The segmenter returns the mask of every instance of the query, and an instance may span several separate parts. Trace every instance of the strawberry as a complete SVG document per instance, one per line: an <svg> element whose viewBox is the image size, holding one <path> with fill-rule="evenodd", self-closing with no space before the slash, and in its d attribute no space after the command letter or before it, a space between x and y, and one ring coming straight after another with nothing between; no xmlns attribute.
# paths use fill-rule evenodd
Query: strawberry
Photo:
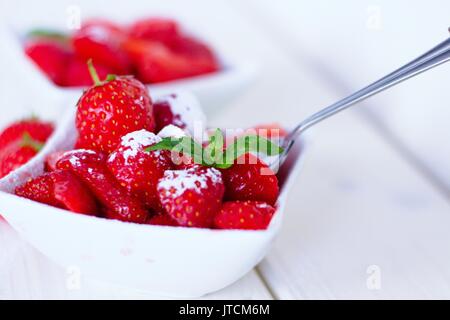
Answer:
<svg viewBox="0 0 450 320"><path fill-rule="evenodd" d="M147 90L143 84L131 77L117 77L112 80L103 82L100 81L90 60L90 71L96 85L85 91L77 104L76 126L79 134L79 140L77 144L78 147L109 153L116 149L120 142L120 138L128 133L139 130L145 129L151 132L154 130L154 122L152 102Z"/></svg>
<svg viewBox="0 0 450 320"><path fill-rule="evenodd" d="M147 223L148 224L152 225L167 226L179 226L179 224L172 218L166 213L161 213L163 214L159 214L155 215L148 220Z"/></svg>
<svg viewBox="0 0 450 320"><path fill-rule="evenodd" d="M32 59L37 66L46 74L48 78L56 84L59 85L63 84L65 69L69 56L69 52L61 43L47 39L36 39L27 43L25 47L25 52L28 57Z"/></svg>
<svg viewBox="0 0 450 320"><path fill-rule="evenodd" d="M279 194L278 180L276 176L265 163L258 158L248 153L245 155L238 158L230 168L222 170L223 177L226 188L225 200L247 200L262 201L274 206Z"/></svg>
<svg viewBox="0 0 450 320"><path fill-rule="evenodd" d="M126 54L121 49L122 42L126 36L124 31L122 31L120 27L106 21L98 20L91 20L83 25L72 37L72 44L77 56L84 60L92 59L96 62L111 68L115 74L125 75L131 73L131 64Z"/></svg>
<svg viewBox="0 0 450 320"><path fill-rule="evenodd" d="M167 170L159 181L157 189L161 203L168 214L182 226L206 228L211 227L214 219L215 215L221 207L221 203L224 192L224 187L220 171L214 168L210 168L199 166L194 166L190 168L181 170Z"/></svg>
<svg viewBox="0 0 450 320"><path fill-rule="evenodd" d="M152 133L145 130L140 130L128 134L121 138L121 142L116 150L110 154L107 164L109 169L115 177L127 191L138 196L147 207L155 209L161 209L156 189L158 181L164 174L165 170L170 169L172 164L171 160L170 151L164 150L159 150L147 152L144 150L150 146L161 141L161 138Z"/></svg>
<svg viewBox="0 0 450 320"><path fill-rule="evenodd" d="M25 164L33 158L43 147L43 143L32 139L28 133L24 133L22 139L14 141L9 144L5 147L3 147L0 153L0 178L4 177L14 170L20 167Z"/></svg>
<svg viewBox="0 0 450 320"><path fill-rule="evenodd" d="M203 59L203 63L210 66L213 72L219 69L218 63L213 52L208 46L196 39L191 37L185 36L181 36L175 39L169 46L172 50L178 54L188 57L192 59Z"/></svg>
<svg viewBox="0 0 450 320"><path fill-rule="evenodd" d="M57 151L48 155L45 160L44 164L44 168L46 172L49 172L57 170L57 166L56 168L57 163L62 156L65 155L66 151Z"/></svg>
<svg viewBox="0 0 450 320"><path fill-rule="evenodd" d="M27 134L34 140L42 143L46 141L50 136L53 133L54 127L52 123L46 122L41 121L35 118L31 118L29 119L23 120L12 124L5 129L0 133L0 150L2 149L12 142L23 139L25 133Z"/></svg>
<svg viewBox="0 0 450 320"><path fill-rule="evenodd" d="M102 205L106 207L107 217L113 219L129 222L144 223L148 217L148 213L138 199L128 194L124 188L116 181L114 177L107 168L105 156L97 152L89 150L75 150L67 152L57 163L57 168L70 171L77 175L90 189L96 196Z"/></svg>
<svg viewBox="0 0 450 320"><path fill-rule="evenodd" d="M269 139L276 139L285 137L288 134L286 130L276 123L271 123L269 124L265 124L256 126L253 130L257 130L256 131L257 134L268 138Z"/></svg>
<svg viewBox="0 0 450 320"><path fill-rule="evenodd" d="M86 87L91 86L94 84L85 61L75 56L69 58L66 68L64 78L62 85L69 87ZM114 73L113 69L102 65L96 62L96 70L98 74L99 78L104 79L110 74Z"/></svg>
<svg viewBox="0 0 450 320"><path fill-rule="evenodd" d="M216 71L217 67L211 63L208 59L191 57L176 53L173 50L161 43L136 39L130 39L124 43L124 48L127 52L137 68L137 74L139 79L145 83L155 83L164 82L199 75Z"/></svg>
<svg viewBox="0 0 450 320"><path fill-rule="evenodd" d="M185 128L186 124L181 120L181 115L174 113L169 102L165 100L157 100L153 106L154 110L155 124L156 125L155 132L159 132L165 127L172 124L180 128Z"/></svg>
<svg viewBox="0 0 450 320"><path fill-rule="evenodd" d="M177 23L173 20L164 18L147 18L136 21L130 28L129 33L129 37L135 38L161 42L167 45L173 42L179 35L179 27Z"/></svg>
<svg viewBox="0 0 450 320"><path fill-rule="evenodd" d="M74 212L91 215L95 215L99 212L95 198L82 182L73 174L68 171L58 170L43 175L29 181L15 190L16 195L27 198L31 200L43 203L57 207L67 209Z"/></svg>
<svg viewBox="0 0 450 320"><path fill-rule="evenodd" d="M216 216L214 222L214 226L219 229L236 229L259 230L266 229L270 222L275 211L275 208L263 202L253 201L235 201L233 202L225 202L220 211Z"/></svg>

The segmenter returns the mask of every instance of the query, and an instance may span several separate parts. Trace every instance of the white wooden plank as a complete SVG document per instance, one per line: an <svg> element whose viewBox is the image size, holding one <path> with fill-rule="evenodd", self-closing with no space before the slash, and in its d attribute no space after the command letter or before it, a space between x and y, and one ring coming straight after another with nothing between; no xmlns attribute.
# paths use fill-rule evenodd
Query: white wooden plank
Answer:
<svg viewBox="0 0 450 320"><path fill-rule="evenodd" d="M448 36L450 2L443 0L434 0L425 2L401 0L397 1L380 0L375 2L371 1L348 0L336 2L331 0L311 1L286 0L276 4L272 0L253 1L247 2L246 12L259 21L261 27L271 36L271 40L287 49L299 59L308 60L310 67L319 68L324 81L338 89L339 96L344 96L384 75L421 54L444 39ZM450 131L448 124L450 113L448 106L450 95L448 88L450 65L447 63L372 99L362 111L370 114L388 137L402 148L404 153L438 184L443 188L448 196L450 193L450 147L447 142Z"/></svg>
<svg viewBox="0 0 450 320"><path fill-rule="evenodd" d="M24 241L4 222L0 222L0 239L1 243L0 260L0 299L165 299L169 297L163 297L146 292L123 287L109 283L101 282L91 279L81 279L80 286L67 286L70 275L67 271L50 261ZM251 271L245 277L228 287L218 292L207 295L202 299L272 299L271 295L255 271Z"/></svg>
<svg viewBox="0 0 450 320"><path fill-rule="evenodd" d="M259 269L278 298L450 298L449 276L450 256L445 254L448 241L447 229L449 206L445 198L435 189L433 185L405 161L367 122L367 117L361 117L359 111L351 110L321 125L315 130L313 148L309 149L304 170L289 200L286 222L274 249ZM278 119L286 123L300 120L307 114L336 100L340 89L326 81L308 66L309 60L288 51L275 55L275 50L269 50L265 77L251 93L231 110L223 114L218 121L222 124L231 122L237 111L240 115L239 124L266 119ZM371 265L377 265L381 271L381 290L371 290L365 285L369 276L366 272ZM268 37L266 42L275 47L278 43L274 37ZM261 32L268 32L276 24L261 26ZM246 13L252 22L253 6ZM262 113L255 113L255 106L262 109ZM235 1L236 7L241 8L240 2ZM258 47L264 53L266 48Z"/></svg>

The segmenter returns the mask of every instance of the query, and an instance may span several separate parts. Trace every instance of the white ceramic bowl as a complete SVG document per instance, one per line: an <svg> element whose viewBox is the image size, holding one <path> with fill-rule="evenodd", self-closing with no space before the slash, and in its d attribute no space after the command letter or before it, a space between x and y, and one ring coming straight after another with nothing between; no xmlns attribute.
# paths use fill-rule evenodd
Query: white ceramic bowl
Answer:
<svg viewBox="0 0 450 320"><path fill-rule="evenodd" d="M222 52L216 52L221 62L223 69L215 73L156 84L148 85L149 90L156 93L177 90L185 90L194 93L204 107L204 111L208 114L213 114L219 111L247 89L255 78L258 70L258 64L251 61L233 59ZM0 25L0 40L2 44L2 55L8 62L2 66L3 74L11 81L26 83L32 94L36 96L36 100L44 102L50 100L50 105L61 105L61 103L53 103L62 101L67 97L79 96L83 89L74 87L70 88L60 87L52 83L24 53L23 42L24 35L31 29L29 25L25 26L16 26ZM62 29L62 26L52 24L49 28Z"/></svg>
<svg viewBox="0 0 450 320"><path fill-rule="evenodd" d="M263 259L280 228L287 194L300 168L300 144L292 151L283 170L279 173L281 188L277 211L268 229L263 231L216 230L157 226L133 224L76 214L18 197L12 193L16 186L43 172L43 163L46 156L53 151L70 149L74 143L74 112L72 108L67 114L40 154L26 165L4 178L0 180L0 211L4 217L17 232L42 253L62 266L79 268L82 275L171 297L197 297L223 288L236 281L248 272ZM191 96L181 94L182 98L195 104Z"/></svg>

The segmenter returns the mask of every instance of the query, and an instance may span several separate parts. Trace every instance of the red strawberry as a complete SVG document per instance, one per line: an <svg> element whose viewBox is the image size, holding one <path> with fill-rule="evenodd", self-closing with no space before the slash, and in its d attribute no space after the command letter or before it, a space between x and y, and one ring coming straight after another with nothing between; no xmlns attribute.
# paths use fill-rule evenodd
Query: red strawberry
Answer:
<svg viewBox="0 0 450 320"><path fill-rule="evenodd" d="M66 64L68 60L69 56L68 50L64 46L57 42L46 39L39 39L37 40L33 40L26 44L25 52L49 78L55 83L59 85L63 83Z"/></svg>
<svg viewBox="0 0 450 320"><path fill-rule="evenodd" d="M143 129L153 132L154 128L153 106L147 90L143 84L131 77L118 77L113 80L101 83L91 65L91 72L97 84L84 92L77 105L76 125L79 135L79 140L77 145L83 148L95 150L109 153L116 149L120 142L120 138L128 133Z"/></svg>
<svg viewBox="0 0 450 320"><path fill-rule="evenodd" d="M126 54L121 49L122 42L123 42L126 35L119 27L111 23L100 20L96 20L84 24L72 37L72 44L77 55L84 60L92 59L96 62L113 69L114 73L122 75L131 73L131 64Z"/></svg>
<svg viewBox="0 0 450 320"><path fill-rule="evenodd" d="M219 229L236 229L259 230L266 229L270 222L275 211L275 208L263 202L253 201L235 201L233 202L225 202L220 211L216 216L214 222L215 227Z"/></svg>
<svg viewBox="0 0 450 320"><path fill-rule="evenodd" d="M231 168L222 170L223 177L226 188L225 198L228 200L250 200L266 202L271 205L274 205L278 197L279 192L278 179L271 169L263 162L258 158L250 154L247 154L237 159Z"/></svg>
<svg viewBox="0 0 450 320"><path fill-rule="evenodd" d="M94 84L92 78L90 74L85 60L72 56L68 61L63 82L63 86L72 87L74 86L79 87L83 86L84 87L92 86ZM97 73L100 79L105 79L109 74L113 74L114 70L108 67L102 65L98 63L95 63Z"/></svg>
<svg viewBox="0 0 450 320"><path fill-rule="evenodd" d="M178 114L174 114L169 102L164 100L160 100L155 102L153 106L154 110L154 114L156 126L155 131L158 132L168 125L174 125L180 128L185 128L186 124L181 120L181 116Z"/></svg>
<svg viewBox="0 0 450 320"><path fill-rule="evenodd" d="M116 150L109 156L108 163L108 167L115 177L128 192L137 195L146 206L150 208L157 209L161 208L156 190L158 181L164 174L165 170L170 169L172 164L171 160L170 151L165 150L161 150L146 152L146 148L161 141L161 138L152 133L145 130L135 131L122 137L121 142Z"/></svg>
<svg viewBox="0 0 450 320"><path fill-rule="evenodd" d="M136 21L130 28L129 32L129 36L135 38L148 40L161 42L165 44L169 44L173 42L179 35L179 29L178 25L174 20L162 18L148 18Z"/></svg>
<svg viewBox="0 0 450 320"><path fill-rule="evenodd" d="M278 124L276 123L271 123L269 124L259 125L254 128L255 129L257 134L262 136L268 139L275 139L284 137L287 135L287 131Z"/></svg>
<svg viewBox="0 0 450 320"><path fill-rule="evenodd" d="M215 214L219 211L224 191L224 187L220 171L213 168L196 166L182 170L167 170L164 175L160 180L157 188L161 202L166 212L182 226L207 228L212 226L213 221Z"/></svg>
<svg viewBox="0 0 450 320"><path fill-rule="evenodd" d="M66 151L57 151L48 155L45 160L44 167L45 171L48 172L49 172L57 170L57 166L56 168L57 163L62 156L65 155Z"/></svg>
<svg viewBox="0 0 450 320"><path fill-rule="evenodd" d="M148 214L141 203L138 199L128 194L125 189L121 187L112 174L108 170L106 166L106 161L103 155L94 151L86 150L75 150L66 153L57 163L57 168L62 169L69 170L77 175L91 190L95 194L97 198L107 209L108 214L107 217L113 219L130 222L143 223L147 220Z"/></svg>
<svg viewBox="0 0 450 320"><path fill-rule="evenodd" d="M22 186L16 188L15 193L19 196L57 207L67 209L74 212L79 213L94 215L98 213L98 208L95 198L82 182L73 174L68 171L58 170L43 175L29 181Z"/></svg>
<svg viewBox="0 0 450 320"><path fill-rule="evenodd" d="M33 140L26 132L23 136L23 138L12 142L1 149L0 156L0 178L5 176L14 170L17 169L32 159L43 147L43 143Z"/></svg>
<svg viewBox="0 0 450 320"><path fill-rule="evenodd" d="M213 72L218 69L205 59L199 59L176 53L168 47L161 43L134 39L130 39L124 43L124 47L133 61L137 69L138 78L145 83L153 83L164 82L203 74Z"/></svg>
<svg viewBox="0 0 450 320"><path fill-rule="evenodd" d="M180 36L169 45L171 49L178 54L188 57L192 59L203 59L204 64L209 64L213 72L219 68L218 63L214 54L212 50L206 45L198 40L191 37L185 36Z"/></svg>
<svg viewBox="0 0 450 320"><path fill-rule="evenodd" d="M161 213L163 214L159 214L155 215L148 220L147 223L148 224L152 225L169 226L179 226L179 224L172 218L166 213Z"/></svg>
<svg viewBox="0 0 450 320"><path fill-rule="evenodd" d="M48 122L44 122L34 118L30 118L32 119L23 120L12 124L5 129L3 131L0 135L0 150L12 142L23 139L24 134L26 133L34 140L41 142L45 142L50 136L53 132L54 128L53 124Z"/></svg>

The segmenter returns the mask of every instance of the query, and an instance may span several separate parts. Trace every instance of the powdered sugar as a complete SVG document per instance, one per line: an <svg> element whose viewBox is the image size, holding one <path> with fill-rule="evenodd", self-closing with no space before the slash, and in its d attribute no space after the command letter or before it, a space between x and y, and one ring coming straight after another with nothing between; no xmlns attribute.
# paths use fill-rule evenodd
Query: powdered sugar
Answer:
<svg viewBox="0 0 450 320"><path fill-rule="evenodd" d="M206 124L206 117L199 105L197 100L192 96L188 94L182 93L184 94L173 94L165 95L160 97L155 101L164 101L168 103L173 113L180 115L180 120L186 125L186 129L192 134L194 133L195 124L198 123L202 124L204 127Z"/></svg>
<svg viewBox="0 0 450 320"><path fill-rule="evenodd" d="M221 172L214 168L208 168L200 173L194 168L190 168L185 170L167 170L158 184L158 191L165 190L170 190L169 197L175 198L183 194L187 190L192 190L200 195L203 190L209 187L208 183L215 185L223 183Z"/></svg>
<svg viewBox="0 0 450 320"><path fill-rule="evenodd" d="M125 160L125 164L128 164L128 159L131 157L135 157L142 148L150 146L157 143L161 141L160 137L144 129L138 131L132 132L122 137L120 146L122 147L124 160ZM117 152L113 152L110 157L108 161L114 161Z"/></svg>
<svg viewBox="0 0 450 320"><path fill-rule="evenodd" d="M187 136L187 135L184 130L176 126L172 125L166 125L158 134L158 136L161 138L166 138L170 137L175 138L181 138Z"/></svg>
<svg viewBox="0 0 450 320"><path fill-rule="evenodd" d="M71 157L67 160L75 167L81 166L80 165L80 160L84 159L86 153L89 154L96 154L94 151L85 149L78 149L76 150L68 151L64 153L64 156L69 156Z"/></svg>

